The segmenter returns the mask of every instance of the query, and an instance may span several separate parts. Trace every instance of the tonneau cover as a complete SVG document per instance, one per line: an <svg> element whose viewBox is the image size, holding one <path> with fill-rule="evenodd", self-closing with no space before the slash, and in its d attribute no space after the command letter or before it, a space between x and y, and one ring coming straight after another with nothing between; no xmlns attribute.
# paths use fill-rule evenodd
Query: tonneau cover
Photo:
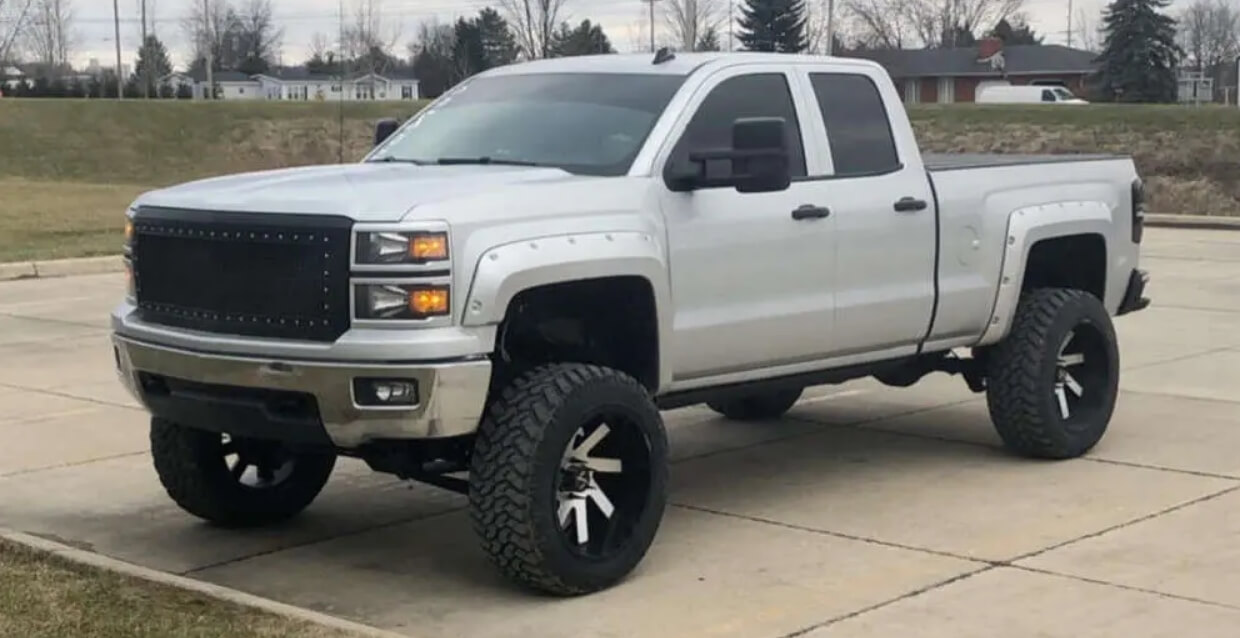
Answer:
<svg viewBox="0 0 1240 638"><path fill-rule="evenodd" d="M1081 161L1097 161L1127 159L1126 156L1111 154L1006 154L964 153L958 154L948 153L942 154L928 153L923 155L923 162L929 171L940 171L1039 164Z"/></svg>

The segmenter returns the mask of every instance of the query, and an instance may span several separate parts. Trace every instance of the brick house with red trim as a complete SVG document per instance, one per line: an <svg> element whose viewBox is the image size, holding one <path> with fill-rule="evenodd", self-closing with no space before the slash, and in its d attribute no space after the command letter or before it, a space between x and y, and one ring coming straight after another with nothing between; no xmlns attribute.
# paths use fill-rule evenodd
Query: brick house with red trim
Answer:
<svg viewBox="0 0 1240 638"><path fill-rule="evenodd" d="M861 51L854 55L879 62L893 78L905 103L936 103L973 102L979 87L992 83L1018 85L1035 84L1063 86L1078 96L1086 91L1086 79L1096 73L1099 67L1096 53L1057 45L1005 45L997 38L987 38L974 47Z"/></svg>

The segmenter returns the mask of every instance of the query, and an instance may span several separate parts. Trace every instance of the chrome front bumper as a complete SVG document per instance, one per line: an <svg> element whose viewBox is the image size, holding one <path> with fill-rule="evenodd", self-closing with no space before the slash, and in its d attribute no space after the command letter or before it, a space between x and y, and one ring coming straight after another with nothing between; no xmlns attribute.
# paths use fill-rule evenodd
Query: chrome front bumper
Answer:
<svg viewBox="0 0 1240 638"><path fill-rule="evenodd" d="M158 402L147 396L142 379L167 378L215 387L282 391L313 396L317 405L317 414L328 439L337 448L352 449L377 439L421 439L450 437L474 433L481 418L490 381L491 363L486 358L457 360L446 362L403 364L374 364L293 360L195 352L151 344L114 334L116 361L121 381L136 398L155 414ZM416 380L419 392L418 405L407 407L359 407L353 395L354 378L377 378Z"/></svg>

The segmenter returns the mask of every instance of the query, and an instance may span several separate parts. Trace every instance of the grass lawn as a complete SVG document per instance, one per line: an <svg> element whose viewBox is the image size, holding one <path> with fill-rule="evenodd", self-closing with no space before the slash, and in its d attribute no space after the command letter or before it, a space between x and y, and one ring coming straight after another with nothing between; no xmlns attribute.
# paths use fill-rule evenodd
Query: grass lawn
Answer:
<svg viewBox="0 0 1240 638"><path fill-rule="evenodd" d="M119 254L123 239L124 214L127 208L140 193L151 188L145 186L93 184L8 178L0 180L0 263L8 262Z"/></svg>
<svg viewBox="0 0 1240 638"><path fill-rule="evenodd" d="M28 638L164 638L174 636L181 638L345 638L348 634L303 623L179 590L71 563L58 558L0 541L0 636Z"/></svg>

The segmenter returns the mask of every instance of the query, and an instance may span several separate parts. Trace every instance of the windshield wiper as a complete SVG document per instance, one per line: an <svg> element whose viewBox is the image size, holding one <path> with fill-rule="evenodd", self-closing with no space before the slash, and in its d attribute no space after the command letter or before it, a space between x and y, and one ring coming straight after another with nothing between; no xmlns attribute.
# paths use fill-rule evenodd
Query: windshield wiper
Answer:
<svg viewBox="0 0 1240 638"><path fill-rule="evenodd" d="M535 167L543 165L534 162L519 160L500 159L489 157L478 157L474 158L439 158L434 162L440 165L493 165L526 166Z"/></svg>
<svg viewBox="0 0 1240 638"><path fill-rule="evenodd" d="M419 160L398 158L393 156L387 156L370 160L369 163L407 163L415 165L424 165L427 163Z"/></svg>

